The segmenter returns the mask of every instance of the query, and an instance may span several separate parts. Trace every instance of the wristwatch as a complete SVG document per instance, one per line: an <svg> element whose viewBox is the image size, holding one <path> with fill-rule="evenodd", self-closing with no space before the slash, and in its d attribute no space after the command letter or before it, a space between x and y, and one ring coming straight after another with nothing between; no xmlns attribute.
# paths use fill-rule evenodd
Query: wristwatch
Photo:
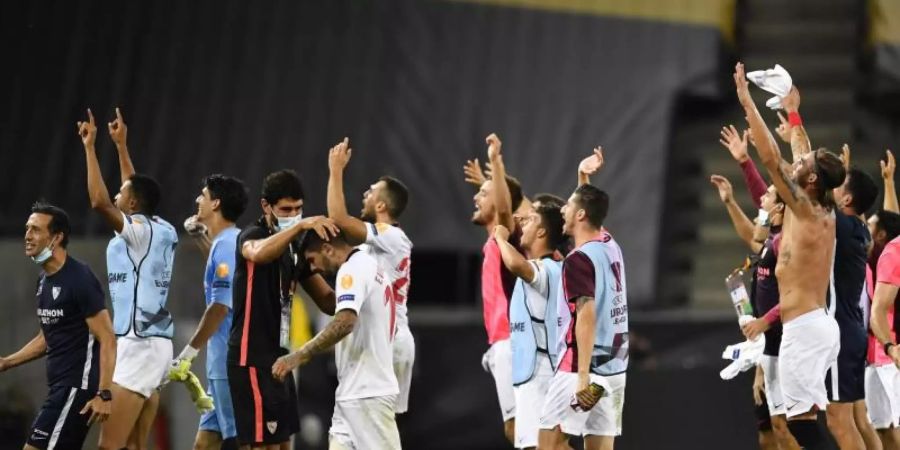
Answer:
<svg viewBox="0 0 900 450"><path fill-rule="evenodd" d="M98 397L102 400L106 402L108 402L112 400L112 395L110 390L106 389L102 390L99 390L96 395Z"/></svg>
<svg viewBox="0 0 900 450"><path fill-rule="evenodd" d="M885 355L889 356L890 357L891 356L890 352L890 348L897 345L898 344L896 344L892 342L888 342L883 345Z"/></svg>

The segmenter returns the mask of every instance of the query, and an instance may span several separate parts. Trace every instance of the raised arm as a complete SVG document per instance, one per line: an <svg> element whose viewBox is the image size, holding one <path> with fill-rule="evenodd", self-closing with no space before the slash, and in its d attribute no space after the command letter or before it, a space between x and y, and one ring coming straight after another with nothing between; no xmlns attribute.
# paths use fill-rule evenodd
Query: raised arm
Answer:
<svg viewBox="0 0 900 450"><path fill-rule="evenodd" d="M330 174L327 185L327 207L328 215L342 231L347 241L352 245L357 245L365 242L367 233L366 226L363 221L348 214L343 189L343 172L351 157L352 151L349 147L349 138L345 139L330 149L328 161Z"/></svg>
<svg viewBox="0 0 900 450"><path fill-rule="evenodd" d="M738 98L745 112L750 128L751 136L754 141L761 161L769 173L780 196L784 201L787 207L791 209L794 215L800 218L808 218L813 216L813 208L805 193L792 181L787 171L790 166L784 164L775 141L760 114L750 95L747 81L742 63L737 63L734 77Z"/></svg>
<svg viewBox="0 0 900 450"><path fill-rule="evenodd" d="M485 175L480 166L481 165L477 157L473 160L467 160L463 167L466 182L475 186L477 190L487 179Z"/></svg>
<svg viewBox="0 0 900 450"><path fill-rule="evenodd" d="M577 180L579 186L586 184L590 184L590 176L598 172L602 168L604 161L602 147L598 146L593 150L593 154L585 158L579 163Z"/></svg>
<svg viewBox="0 0 900 450"><path fill-rule="evenodd" d="M117 149L120 171L121 182L123 183L131 178L135 171L127 146L127 126L124 121L123 117L118 107L115 108L116 116L113 122L108 122L108 129L111 137Z"/></svg>
<svg viewBox="0 0 900 450"><path fill-rule="evenodd" d="M94 117L90 109L88 109L88 122L78 122L78 129L85 151L87 171L87 185L91 206L95 211L99 212L104 219L117 233L122 231L124 224L123 214L112 202L102 176L96 153L95 144L97 130Z"/></svg>
<svg viewBox="0 0 900 450"><path fill-rule="evenodd" d="M488 146L488 155L491 167L492 174L494 199L497 218L497 224L505 226L509 229L513 229L515 225L513 216L513 212L511 196L506 180L506 170L502 159L501 148L502 144L498 136L492 133L485 139Z"/></svg>
<svg viewBox="0 0 900 450"><path fill-rule="evenodd" d="M47 351L47 345L41 330L36 337L31 340L18 351L6 357L0 357L0 372L16 367L44 356Z"/></svg>
<svg viewBox="0 0 900 450"><path fill-rule="evenodd" d="M513 245L508 242L510 231L502 225L497 225L494 230L494 237L499 247L502 260L504 264L513 274L527 282L531 282L534 278L534 270L531 264L525 258Z"/></svg>
<svg viewBox="0 0 900 450"><path fill-rule="evenodd" d="M241 252L244 258L258 264L264 264L273 261L280 256L297 236L304 231L312 230L318 234L322 239L327 240L338 234L339 230L332 220L322 216L315 216L304 219L285 230L280 231L264 239L245 241L241 248Z"/></svg>
<svg viewBox="0 0 900 450"><path fill-rule="evenodd" d="M881 171L884 184L884 198L883 209L891 212L900 213L900 206L898 206L898 201L897 194L894 182L894 176L896 165L895 159L890 150L886 150L886 161L880 161Z"/></svg>
<svg viewBox="0 0 900 450"><path fill-rule="evenodd" d="M734 200L733 195L733 189L730 182L724 177L719 175L712 175L710 179L711 183L718 189L719 195L728 212L738 236L747 244L754 253L760 252L762 244L754 239L754 227L751 221L740 208Z"/></svg>
<svg viewBox="0 0 900 450"><path fill-rule="evenodd" d="M721 137L719 141L731 154L734 159L741 167L745 182L749 190L752 201L756 208L761 208L761 203L760 198L766 193L767 186L747 152L749 136L749 130L745 130L740 134L732 124L727 127L723 127L720 133Z"/></svg>
<svg viewBox="0 0 900 450"><path fill-rule="evenodd" d="M799 114L800 95L798 90L794 85L788 95L782 98L782 105L788 114L788 124L790 127L790 141L793 159L793 162L797 162L802 156L811 151L811 145ZM784 116L779 116L780 119Z"/></svg>

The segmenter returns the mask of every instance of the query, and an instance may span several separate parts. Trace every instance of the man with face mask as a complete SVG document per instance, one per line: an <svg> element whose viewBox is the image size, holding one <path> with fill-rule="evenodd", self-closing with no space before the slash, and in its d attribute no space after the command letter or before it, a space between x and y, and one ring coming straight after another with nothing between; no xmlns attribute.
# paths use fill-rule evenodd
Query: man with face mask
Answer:
<svg viewBox="0 0 900 450"><path fill-rule="evenodd" d="M92 208L99 213L115 233L107 248L107 264L109 287L114 312L113 325L118 337L116 371L113 376L112 408L117 412L101 427L100 448L119 449L126 446L143 449L158 407L158 388L162 382L172 356L173 319L166 306L178 238L174 227L156 215L161 196L158 183L148 176L135 173L126 144L127 128L118 107L114 121L108 124L109 133L117 148L121 177L121 187L113 204L102 177L95 147L97 129L92 113L88 109L88 122L77 122L86 157L88 191Z"/></svg>
<svg viewBox="0 0 900 450"><path fill-rule="evenodd" d="M46 371L49 393L32 426L25 450L44 450L81 448L91 424L105 422L111 413L110 391L116 358L116 342L100 283L87 265L67 254L70 227L67 214L60 208L45 203L35 203L25 228L25 254L42 269L37 285L37 315L41 326L37 336L16 353L0 358L0 372L4 371L47 355Z"/></svg>
<svg viewBox="0 0 900 450"><path fill-rule="evenodd" d="M329 436L329 450L361 450L366 449L399 450L401 446L394 411L399 388L392 366L392 341L395 330L395 304L390 297L392 288L383 270L373 256L349 245L341 234L327 242L318 236L308 235L304 252L312 270L336 276L336 310L334 318L323 330L294 353L280 357L271 368L271 373L278 379L288 376L293 369L308 362L315 355L334 348L339 384L335 393L335 406Z"/></svg>
<svg viewBox="0 0 900 450"><path fill-rule="evenodd" d="M301 235L310 229L325 240L337 234L338 230L331 220L320 216L303 219L302 214L304 196L300 178L291 170L282 170L268 175L263 182L261 205L264 215L253 224L243 229L236 239L235 272L232 283L233 320L228 345L227 376L234 409L238 443L244 448L277 449L288 442L291 435L299 429L296 392L293 378L290 374L284 379L274 379L270 368L277 358L288 353L290 346L290 307L298 282L324 313L334 314L334 293L321 276L312 273L300 252Z"/></svg>

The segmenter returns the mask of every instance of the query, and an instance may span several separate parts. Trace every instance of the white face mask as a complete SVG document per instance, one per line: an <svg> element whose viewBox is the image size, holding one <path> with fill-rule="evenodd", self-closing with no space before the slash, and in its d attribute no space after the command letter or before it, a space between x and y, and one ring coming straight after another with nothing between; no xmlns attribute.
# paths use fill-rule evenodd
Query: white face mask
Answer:
<svg viewBox="0 0 900 450"><path fill-rule="evenodd" d="M53 244L55 240L51 240L51 241L38 255L30 257L35 264L41 265L47 261L52 255Z"/></svg>
<svg viewBox="0 0 900 450"><path fill-rule="evenodd" d="M296 216L290 217L283 217L275 216L277 223L273 226L277 231L281 231L289 228L302 220L302 212Z"/></svg>

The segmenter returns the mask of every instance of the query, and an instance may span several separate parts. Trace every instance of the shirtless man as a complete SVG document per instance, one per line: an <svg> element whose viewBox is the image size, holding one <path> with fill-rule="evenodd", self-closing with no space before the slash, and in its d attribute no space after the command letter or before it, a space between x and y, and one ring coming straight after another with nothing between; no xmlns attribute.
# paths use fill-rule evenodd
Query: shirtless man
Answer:
<svg viewBox="0 0 900 450"><path fill-rule="evenodd" d="M827 193L843 183L846 173L839 156L822 149L804 154L795 154L792 166L782 160L776 143L751 98L742 62L737 63L734 76L738 98L745 112L758 153L786 207L776 275L779 285L783 335L778 364L789 429L800 445L807 450L816 450L827 446L825 431L817 427L817 412L828 404L824 381L827 368L836 360L839 350L839 331L837 323L824 309L834 256L835 234L835 220L833 208L826 199ZM799 121L799 114L795 117L791 116L791 120ZM795 127L797 135L802 132L800 127ZM784 100L790 101L791 93Z"/></svg>

